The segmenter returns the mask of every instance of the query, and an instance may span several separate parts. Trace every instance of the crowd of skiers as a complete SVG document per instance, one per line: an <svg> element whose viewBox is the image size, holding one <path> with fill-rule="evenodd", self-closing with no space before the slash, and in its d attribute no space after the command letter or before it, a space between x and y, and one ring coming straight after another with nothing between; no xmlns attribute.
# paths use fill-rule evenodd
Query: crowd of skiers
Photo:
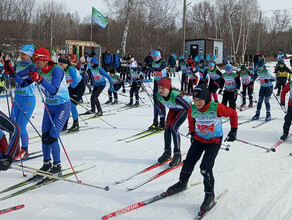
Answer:
<svg viewBox="0 0 292 220"><path fill-rule="evenodd" d="M92 108L87 110L84 114L94 114L98 117L103 115L99 97L105 88L108 80L109 87L107 93L109 99L105 104L118 104L118 92L121 88L125 94L125 84L130 77L130 99L126 107L139 107L139 91L145 82L153 77L153 84L152 95L154 116L152 125L148 129L152 131L164 131L164 152L158 159L159 164L169 160L172 154L171 139L173 140L173 159L168 165L173 168L181 163L180 138L179 128L188 117L189 130L191 145L180 174L179 182L169 188L166 192L171 195L185 189L196 163L204 152L200 168L204 181L205 199L200 208L204 212L208 211L214 203L214 185L213 166L222 142L223 135L222 120L221 116L230 118L231 129L227 136L226 141L232 141L236 140L238 121L236 109L254 106L254 83L258 82L260 87L256 110L252 120L259 120L262 103L266 106L266 121L271 121L271 109L269 101L273 91L273 82L276 80L277 96L281 95L280 105L285 106L285 94L292 91L292 84L290 80L291 70L285 65L284 61L287 57L280 49L277 55L278 63L274 71L275 75L265 67L265 62L261 59L257 60L256 67L252 62L248 66L242 65L237 72L231 64L226 64L223 72L219 69L214 60L194 59L191 55L186 62L181 56L178 68L181 72L181 91L173 87L171 77L175 77L177 73L176 60L172 52L167 63L160 49L154 50L145 58L145 66L134 59L130 53L127 58L119 59L119 67L115 67L111 54L107 51L103 57L103 69L99 64L99 60L94 54L90 56L84 55L78 60L77 55L59 55L55 62L51 59L49 51L45 48L36 49L31 45L23 45L20 50L20 61L12 66L7 58L1 57L1 73L6 75L10 84L10 78L14 79L16 85L14 98L10 93L13 102L10 118L0 111L0 170L7 170L14 159L28 158L29 136L26 129L27 125L36 105L35 86L39 91L44 103L44 111L41 136L42 140L43 164L40 170L49 172L58 176L62 175L61 167L60 148L58 140L61 132L67 129L70 111L73 119L73 125L67 132L79 131L79 127L77 106L82 100L86 86L91 94L90 103ZM281 139L285 140L288 136L292 118L292 99L290 94L289 102ZM2 130L10 132L10 138L8 143ZM242 104L237 107L236 102L238 95L242 97ZM42 175L34 175L31 180L41 179ZM218 95L222 95L222 103L219 103ZM4 82L2 86L8 92ZM120 75L115 72L118 68ZM166 108L170 109L166 115ZM242 92L238 92L242 86Z"/></svg>

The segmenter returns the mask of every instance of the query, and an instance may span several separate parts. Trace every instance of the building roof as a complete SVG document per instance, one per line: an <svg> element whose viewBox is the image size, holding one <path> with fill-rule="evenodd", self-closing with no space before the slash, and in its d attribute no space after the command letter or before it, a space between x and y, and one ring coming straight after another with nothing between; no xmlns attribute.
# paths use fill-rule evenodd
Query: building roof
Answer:
<svg viewBox="0 0 292 220"><path fill-rule="evenodd" d="M188 39L185 41L195 41L208 40L216 41L220 41L224 42L225 41L221 39L211 38L199 38L197 39Z"/></svg>

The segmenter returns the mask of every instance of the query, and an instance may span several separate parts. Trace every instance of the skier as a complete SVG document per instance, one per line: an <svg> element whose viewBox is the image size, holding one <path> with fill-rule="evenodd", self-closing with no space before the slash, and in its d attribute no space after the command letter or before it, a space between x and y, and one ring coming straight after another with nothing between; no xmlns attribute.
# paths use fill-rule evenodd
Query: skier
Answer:
<svg viewBox="0 0 292 220"><path fill-rule="evenodd" d="M45 104L44 102L45 107L42 124L42 148L44 160L43 161L43 165L40 170L49 172L57 176L62 176L60 152L60 147L58 141L60 133L64 125L70 114L70 103L69 92L66 84L66 80L64 72L62 68L51 60L49 51L45 48L38 48L35 52L33 56L38 72L34 71L30 72L30 77L26 78L23 82L24 85L30 83L33 81L38 83L41 87L42 91L46 97ZM29 180L37 180L43 178L39 175L35 175ZM51 161L51 152L53 159L53 167Z"/></svg>
<svg viewBox="0 0 292 220"><path fill-rule="evenodd" d="M225 72L221 81L220 82L220 87L219 94L222 94L223 85L225 89L224 88L222 103L223 105L227 105L227 102L229 102L229 107L230 107L235 110L236 108L236 102L238 90L240 89L240 80L239 76L235 71L234 73L233 68L231 64L227 64L225 67Z"/></svg>
<svg viewBox="0 0 292 220"><path fill-rule="evenodd" d="M88 114L95 113L95 107L97 107L97 111L96 116L102 116L103 114L101 106L98 98L101 92L102 92L106 85L106 81L105 79L106 77L110 84L110 89L113 93L114 89L113 84L111 77L107 74L103 68L99 67L97 58L95 57L93 57L90 62L91 62L91 67L92 67L91 71L91 75L92 83L94 86L93 91L91 95L91 110L89 110L84 114Z"/></svg>
<svg viewBox="0 0 292 220"><path fill-rule="evenodd" d="M250 72L246 67L247 66L243 65L242 64L241 69L237 74L241 77L242 85L242 93L241 91L242 97L242 103L240 107L242 108L246 106L246 92L248 93L249 99L249 103L248 107L252 107L253 105L253 93L254 77L254 73Z"/></svg>
<svg viewBox="0 0 292 220"><path fill-rule="evenodd" d="M158 88L157 97L159 101L165 106L169 108L169 111L167 117L164 135L164 139L165 145L164 152L161 157L158 158L158 163L162 163L168 160L171 156L171 136L173 137L174 149L174 155L173 160L169 163L169 167L174 167L181 163L180 137L178 130L181 125L185 120L187 116L187 112L191 102L186 96L183 97L180 92L175 89L171 86L171 78L166 78L161 79L158 84Z"/></svg>
<svg viewBox="0 0 292 220"><path fill-rule="evenodd" d="M20 54L21 61L17 62L14 68L15 70L10 75L15 79L16 85L13 108L11 110L11 118L20 126L21 130L21 139L22 143L21 150L18 154L15 159L26 158L29 156L28 152L29 136L27 130L27 124L34 110L36 103L36 99L34 91L35 83L31 81L31 83L26 85L25 87L22 85L23 79L29 77L29 73L37 70L37 68L31 59L34 53L34 47L28 44L21 47Z"/></svg>
<svg viewBox="0 0 292 220"><path fill-rule="evenodd" d="M130 63L129 64L129 68L130 68L129 72L131 77L131 81L130 98L130 102L125 106L128 107L132 107L130 106L138 107L139 105L139 90L141 86L141 82L140 75L141 75L138 70L137 63L138 62L134 61ZM134 105L133 104L133 98L135 92L135 95L136 101Z"/></svg>
<svg viewBox="0 0 292 220"><path fill-rule="evenodd" d="M291 124L292 118L292 81L289 81L285 86L282 91L281 94L281 106L285 106L285 96L287 92L291 92L290 93L288 104L288 109L284 119L283 131L283 135L279 138L282 140L284 140L288 137Z"/></svg>
<svg viewBox="0 0 292 220"><path fill-rule="evenodd" d="M265 68L264 62L259 62L257 68L257 72L255 75L255 80L258 76L259 77L260 83L259 97L258 101L256 114L252 117L252 120L258 120L260 115L260 111L264 100L266 107L266 116L265 121L270 121L271 119L270 106L269 100L273 91L273 83L271 82L275 81L275 79L273 75L270 71Z"/></svg>
<svg viewBox="0 0 292 220"><path fill-rule="evenodd" d="M190 67L189 66L186 70L186 75L188 79L188 87L187 94L190 95L193 93L193 89L195 85L197 85L199 77L196 75Z"/></svg>
<svg viewBox="0 0 292 220"><path fill-rule="evenodd" d="M152 130L163 130L165 125L165 108L162 104L158 102L157 98L158 84L159 80L166 76L166 65L167 67L166 61L162 58L162 54L160 50L154 50L152 53L153 62L152 63L152 71L154 79L153 96L154 115L153 124L147 129ZM160 118L160 122L158 126L158 123L158 114Z"/></svg>
<svg viewBox="0 0 292 220"><path fill-rule="evenodd" d="M112 79L114 87L114 92L113 90L112 92L110 88L108 91L109 100L104 104L111 104L113 105L118 104L118 95L117 93L120 88L123 87L123 88L122 92L125 93L125 88L123 80L117 75L115 69L111 69L109 72L110 75ZM114 101L112 103L112 93L114 97Z"/></svg>
<svg viewBox="0 0 292 220"><path fill-rule="evenodd" d="M204 78L209 76L204 74L206 73L205 72L207 68L204 63L204 61L202 58L199 62L199 66L192 72L197 73L198 71L200 76L198 84L199 84L207 85L208 82L208 78Z"/></svg>
<svg viewBox="0 0 292 220"><path fill-rule="evenodd" d="M210 61L208 64L208 67L205 72L205 78L207 78L206 74L210 78L209 83L209 91L211 95L212 95L215 102L218 102L218 98L217 93L216 93L220 85L221 79L222 79L222 75L221 71L217 68L215 63L214 61Z"/></svg>
<svg viewBox="0 0 292 220"><path fill-rule="evenodd" d="M290 81L291 75L292 73L290 69L285 65L284 60L281 60L275 69L275 73L276 77L277 87L278 91L277 92L277 96L279 96L281 92L281 89L284 88L285 85L287 80L288 74L289 72L289 76L288 81Z"/></svg>
<svg viewBox="0 0 292 220"><path fill-rule="evenodd" d="M17 150L19 150L20 132L20 128L18 124L10 118L3 113L4 112L0 111L0 171L5 171L9 168L15 157L17 153ZM8 132L10 135L10 140L9 144L8 144L4 133L3 130Z"/></svg>
<svg viewBox="0 0 292 220"><path fill-rule="evenodd" d="M182 73L181 84L181 91L184 92L187 90L187 85L188 79L186 75L186 70L188 66L188 65L183 58L182 56L181 59L179 61L179 69L180 69Z"/></svg>
<svg viewBox="0 0 292 220"><path fill-rule="evenodd" d="M284 53L282 49L279 49L278 54L274 55L273 58L276 59L276 57L279 65L280 63L280 61L285 61L283 60L287 59L287 55Z"/></svg>
<svg viewBox="0 0 292 220"><path fill-rule="evenodd" d="M81 99L84 93L85 89L85 84L78 70L73 66L71 61L68 55L61 55L59 59L58 58L58 63L62 68L64 70L66 81L68 87L71 103L71 111L73 119L73 123L72 127L68 129L68 132L72 132L80 130L79 129L78 114L77 105ZM69 118L68 118L62 130L66 130L67 128Z"/></svg>
<svg viewBox="0 0 292 220"><path fill-rule="evenodd" d="M210 94L206 86L202 85L198 85L194 90L193 97L194 104L188 110L189 129L191 136L191 145L185 160L184 159L182 169L180 173L179 182L168 188L167 191L168 195L172 195L186 189L188 181L191 175L195 165L205 150L200 167L201 173L204 178L204 187L205 197L200 209L201 209L201 213L205 213L211 209L214 203L214 184L215 180L212 172L215 160L221 145L223 133L222 124L222 117L229 117L230 119L231 130L228 134L226 140L232 142L236 140L238 121L237 112L229 107L223 105L210 100Z"/></svg>

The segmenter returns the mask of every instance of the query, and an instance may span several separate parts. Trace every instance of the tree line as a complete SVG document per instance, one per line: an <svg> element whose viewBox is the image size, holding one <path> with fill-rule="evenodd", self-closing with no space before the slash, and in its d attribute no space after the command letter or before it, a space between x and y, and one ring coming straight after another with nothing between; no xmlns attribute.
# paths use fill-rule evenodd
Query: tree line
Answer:
<svg viewBox="0 0 292 220"><path fill-rule="evenodd" d="M225 0L217 1L206 0L187 6L186 17L186 39L205 38L215 38L224 40L224 48L228 51L229 59L236 56L243 58L245 54L265 53L269 56L275 55L280 48L287 53L292 52L292 40L291 13L284 10L272 12L272 16L268 17L266 12L262 13L257 0ZM142 61L151 50L160 48L167 59L170 52L182 55L182 46L183 32L182 25L183 1L179 2L174 0L165 1L147 0L105 0L109 9L104 15L110 20L105 30L94 24L93 29L93 41L101 45L104 50L109 50L113 53L119 50L126 55L130 53L138 60ZM6 0L0 2L0 50L10 50L17 49L25 43L33 43L38 47L42 46L50 49L63 46L66 40L90 40L90 11L87 17L80 19L78 12L70 13L66 5L57 1L49 0L38 3L34 0Z"/></svg>

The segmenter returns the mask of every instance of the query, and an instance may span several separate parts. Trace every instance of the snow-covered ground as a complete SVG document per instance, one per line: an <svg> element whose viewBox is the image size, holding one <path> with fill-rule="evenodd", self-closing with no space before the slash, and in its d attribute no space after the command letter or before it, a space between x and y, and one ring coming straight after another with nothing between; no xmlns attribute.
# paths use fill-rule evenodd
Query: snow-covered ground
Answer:
<svg viewBox="0 0 292 220"><path fill-rule="evenodd" d="M167 164L118 185L114 184L115 181L125 178L156 162L158 157L162 154L164 146L163 133L158 134L129 143L117 140L145 130L152 124L153 114L153 108L145 92L141 92L141 96L147 105L129 110L123 111L110 111L116 113L101 119L88 120L88 126L80 119L80 126L89 128L76 133L60 136L73 164L87 163L75 169L79 170L96 164L96 167L77 175L83 182L95 185L111 187L109 192L66 182L59 181L25 193L19 196L0 202L0 209L24 203L26 208L3 215L0 219L11 219L18 220L29 219L88 220L99 219L103 216L117 210L159 194L178 181L181 167L133 191L126 191L127 187L135 185L166 168ZM280 145L275 153L241 143L236 141L232 143L229 152L221 150L218 155L214 169L216 195L228 188L228 193L205 218L215 220L250 220L274 220L279 219L292 220L292 157L288 155L292 148L292 138ZM199 185L181 193L119 216L115 219L160 220L194 219L204 198L203 185ZM252 128L258 121L240 125L238 131L238 138L256 144L270 148L278 141L282 133L284 115L274 96L271 96L271 112L272 118L278 118L258 128ZM0 191L23 180L21 172L14 170L9 170L1 173ZM31 120L40 132L44 107L37 90L37 104ZM240 122L251 118L256 113L254 108L238 113ZM41 143L39 137L30 141L29 152L41 150ZM191 184L202 180L198 163L190 179ZM181 143L182 153L187 152L191 142L186 138L181 136ZM25 165L37 168L41 167L43 159L39 158L25 163ZM7 113L6 98L0 98L0 108ZM188 124L186 120L180 129L181 134L188 134ZM66 156L61 149L63 169L69 166ZM224 123L224 138L230 129L229 123ZM28 129L31 137L38 135L29 124ZM179 88L179 77L173 78L173 84ZM258 100L259 83L255 83L255 93ZM108 99L103 93L100 97L102 104ZM113 129L101 120L105 120L118 128ZM261 117L265 116L265 104L262 105ZM120 101L129 102L128 98L120 96ZM102 107L105 112L116 107ZM267 64L272 71L275 62ZM238 97L237 105L241 105L241 97ZM85 112L83 108L79 107L79 112ZM0 194L1 198L7 194ZM70 179L75 180L73 175Z"/></svg>

